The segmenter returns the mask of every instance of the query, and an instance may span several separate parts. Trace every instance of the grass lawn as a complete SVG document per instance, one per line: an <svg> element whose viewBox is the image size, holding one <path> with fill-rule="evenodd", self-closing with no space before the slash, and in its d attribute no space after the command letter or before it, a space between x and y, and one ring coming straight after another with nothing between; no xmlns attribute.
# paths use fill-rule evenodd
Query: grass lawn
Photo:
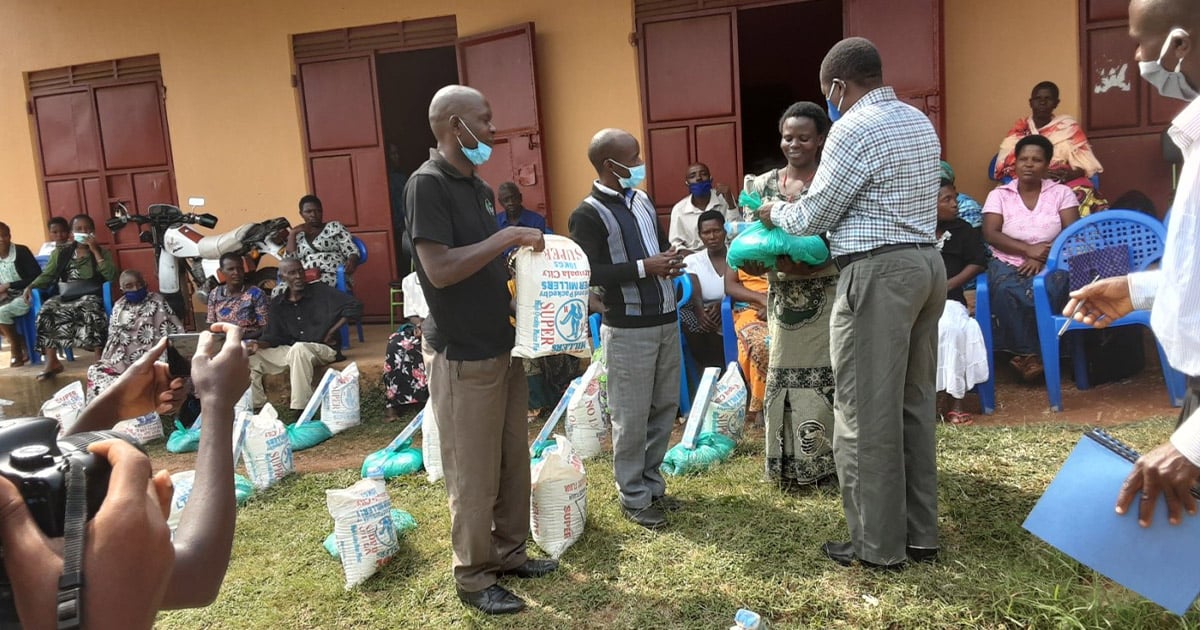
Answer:
<svg viewBox="0 0 1200 630"><path fill-rule="evenodd" d="M756 610L776 628L1182 628L1200 626L1200 611L1181 619L1103 579L1032 537L1019 526L1082 432L1080 426L1033 426L1019 428L939 427L942 562L884 574L857 568L844 569L821 557L819 544L846 536L836 486L789 493L762 481L762 438L741 444L732 460L701 476L669 479L669 491L686 504L663 533L650 533L624 520L619 512L609 458L587 461L590 495L586 534L563 555L561 571L547 579L504 582L531 604L526 613L492 619L461 606L455 597L450 568L449 522L444 489L417 475L388 482L392 504L413 514L420 526L402 540L399 556L358 589L346 593L340 564L325 553L320 542L332 529L323 490L348 486L359 478L358 468L297 474L255 496L240 510L232 562L218 601L206 609L163 613L157 623L159 628L728 628L738 607ZM383 446L401 427L370 422L328 442L366 453ZM1145 451L1169 435L1173 420L1159 418L1112 429L1114 435ZM320 446L296 458L321 457Z"/></svg>

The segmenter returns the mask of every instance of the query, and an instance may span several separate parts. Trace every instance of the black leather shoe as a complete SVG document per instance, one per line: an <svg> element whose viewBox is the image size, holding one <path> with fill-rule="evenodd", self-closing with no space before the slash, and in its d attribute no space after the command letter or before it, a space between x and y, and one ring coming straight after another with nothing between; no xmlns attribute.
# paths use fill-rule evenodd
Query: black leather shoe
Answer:
<svg viewBox="0 0 1200 630"><path fill-rule="evenodd" d="M494 584L486 589L476 592L470 592L457 588L458 597L463 603L490 615L510 614L519 612L525 608L525 601L498 584Z"/></svg>
<svg viewBox="0 0 1200 630"><path fill-rule="evenodd" d="M879 564L857 558L851 542L827 542L821 546L825 556L842 566L849 567L856 559L863 567L876 570L891 571L900 571L905 567L903 562L892 564Z"/></svg>
<svg viewBox="0 0 1200 630"><path fill-rule="evenodd" d="M821 550L825 556L842 566L849 567L857 559L853 547L852 543L848 542L841 543L829 541L822 545Z"/></svg>
<svg viewBox="0 0 1200 630"><path fill-rule="evenodd" d="M499 573L500 576L515 576L519 578L533 578L542 577L557 570L559 566L559 561L551 559L527 559L523 564L511 569L505 570Z"/></svg>
<svg viewBox="0 0 1200 630"><path fill-rule="evenodd" d="M938 556L938 548L920 548L909 546L906 549L906 553L909 560L919 563L936 563Z"/></svg>
<svg viewBox="0 0 1200 630"><path fill-rule="evenodd" d="M648 529L655 530L665 527L667 523L665 517L660 509L652 505L639 509L630 508L622 505L622 512L628 519L637 524Z"/></svg>
<svg viewBox="0 0 1200 630"><path fill-rule="evenodd" d="M665 495L652 499L652 506L653 506L664 512L673 512L682 508L682 503L674 497L668 495Z"/></svg>

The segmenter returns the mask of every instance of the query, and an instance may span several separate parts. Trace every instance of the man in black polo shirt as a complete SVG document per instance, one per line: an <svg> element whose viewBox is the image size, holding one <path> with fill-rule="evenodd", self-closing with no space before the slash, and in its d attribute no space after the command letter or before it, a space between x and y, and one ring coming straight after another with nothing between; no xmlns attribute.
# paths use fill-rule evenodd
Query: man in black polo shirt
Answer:
<svg viewBox="0 0 1200 630"><path fill-rule="evenodd" d="M257 409L267 402L262 382L263 375L290 371L290 409L298 411L305 407L313 393L312 380L315 369L336 361L339 345L338 332L343 325L362 317L362 305L357 299L320 282L310 284L305 281L303 268L299 258L285 257L279 265L279 274L287 290L272 299L269 307L267 327L259 339L248 341L247 345L254 353L250 358L251 382L253 404Z"/></svg>
<svg viewBox="0 0 1200 630"><path fill-rule="evenodd" d="M512 246L545 247L541 231L524 227L497 228L492 191L476 174L476 168L489 158L494 131L490 106L480 92L463 86L448 86L436 92L429 109L430 126L438 143L428 159L410 178L406 187L407 226L416 250L416 270L431 314L422 324L423 338L436 354L428 367L431 398L439 435L451 516L454 572L458 596L465 603L489 614L514 613L524 609L524 601L497 583L499 576L537 577L557 569L557 561L527 559L526 552L530 512L530 477L526 412L528 393L522 362L511 358L515 332L509 321L508 271L501 254Z"/></svg>
<svg viewBox="0 0 1200 630"><path fill-rule="evenodd" d="M665 494L665 483L660 470L678 411L681 358L673 279L683 273L682 258L668 243L657 220L654 203L637 187L646 177L637 139L620 129L605 129L593 136L587 156L599 175L589 194L573 213L569 221L570 234L588 256L593 285L605 288L601 337L608 367L608 400L612 411L614 472L624 516L644 527L655 530L667 524L663 512L678 509L678 502Z"/></svg>

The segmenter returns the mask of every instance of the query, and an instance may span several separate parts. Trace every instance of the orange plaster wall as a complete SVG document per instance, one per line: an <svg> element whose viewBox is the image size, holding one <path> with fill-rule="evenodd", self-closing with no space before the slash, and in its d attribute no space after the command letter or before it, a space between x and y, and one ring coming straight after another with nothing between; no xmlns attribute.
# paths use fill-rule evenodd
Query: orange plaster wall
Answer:
<svg viewBox="0 0 1200 630"><path fill-rule="evenodd" d="M635 50L627 41L633 26L631 1L524 0L508 2L473 0L345 0L335 3L318 0L259 1L149 2L138 0L0 2L0 147L0 190L6 191L2 219L13 227L15 241L39 245L45 237L31 117L26 112L26 71L154 53L159 54L167 93L167 111L179 198L205 196L208 210L222 217L222 227L278 215L293 216L295 200L307 190L297 93L292 84L291 34L455 13L460 37L529 21L535 22L544 138L556 230L565 232L568 214L587 191L594 174L585 157L586 145L594 131L607 126L623 127L640 136L641 125Z"/></svg>
<svg viewBox="0 0 1200 630"><path fill-rule="evenodd" d="M1029 115L1028 99L1033 86L1044 79L1055 82L1060 87L1061 103L1057 111L1080 118L1080 80L1078 17L1078 3L1072 1L1014 0L1001 4L988 3L981 0L946 0L944 6L945 34L944 38L947 121L947 136L943 141L948 161L955 170L958 190L974 197L982 204L994 184L986 178L986 167L1004 135L1018 118Z"/></svg>

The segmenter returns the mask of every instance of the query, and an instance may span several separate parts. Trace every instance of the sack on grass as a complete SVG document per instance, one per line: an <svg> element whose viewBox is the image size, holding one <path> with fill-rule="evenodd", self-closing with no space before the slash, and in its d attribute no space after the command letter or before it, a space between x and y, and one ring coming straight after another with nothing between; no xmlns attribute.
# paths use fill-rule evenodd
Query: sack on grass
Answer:
<svg viewBox="0 0 1200 630"><path fill-rule="evenodd" d="M785 255L795 262L801 262L813 265L824 263L830 254L827 246L820 236L794 236L777 227L768 229L757 221L740 232L728 245L727 260L730 267L740 269L747 262L756 262L773 269L778 256Z"/></svg>
<svg viewBox="0 0 1200 630"><path fill-rule="evenodd" d="M417 523L414 517L402 510L395 508L391 508L391 517L397 539L403 537L405 533L417 527ZM330 533L325 539L322 544L326 551L334 558L340 559L340 555L337 546L335 533Z"/></svg>
<svg viewBox="0 0 1200 630"><path fill-rule="evenodd" d="M298 422L285 427L292 453L313 447L331 438L333 434L323 421L310 421L302 424Z"/></svg>
<svg viewBox="0 0 1200 630"><path fill-rule="evenodd" d="M162 424L157 412L152 411L137 418L122 421L113 426L113 430L127 435L139 444L143 445L155 440L160 439L164 436Z"/></svg>
<svg viewBox="0 0 1200 630"><path fill-rule="evenodd" d="M435 418L432 400L426 404L422 413L423 419L421 426L422 438L422 445L421 452L423 465L426 471L428 483L435 483L443 478L444 474L440 450L440 443L437 424Z"/></svg>
<svg viewBox="0 0 1200 630"><path fill-rule="evenodd" d="M194 485L195 469L172 474L171 479L174 489L170 512L167 523L173 535L179 524L183 510L189 498ZM253 492L253 487L249 480L240 475L234 474L234 483L235 499L238 506L243 505Z"/></svg>
<svg viewBox="0 0 1200 630"><path fill-rule="evenodd" d="M531 532L535 542L552 558L558 559L566 549L577 541L584 532L587 509L587 484L584 465L567 438L556 434L554 444L543 449L541 458L532 464L531 476L530 515Z"/></svg>
<svg viewBox="0 0 1200 630"><path fill-rule="evenodd" d="M321 401L321 420L333 435L360 424L360 374L356 364L352 362L340 371L333 370L334 375Z"/></svg>
<svg viewBox="0 0 1200 630"><path fill-rule="evenodd" d="M58 391L40 407L40 416L53 418L59 421L60 432L66 432L74 425L85 404L84 388L81 381L74 381Z"/></svg>
<svg viewBox="0 0 1200 630"><path fill-rule="evenodd" d="M514 357L533 358L557 354L569 354L586 358L591 352L587 325L590 272L587 256L575 242L565 236L545 235L545 251L535 252L529 247L520 247L515 255L516 344L512 352Z"/></svg>
<svg viewBox="0 0 1200 630"><path fill-rule="evenodd" d="M411 446L412 436L422 427L425 411L421 411L413 419L385 448L367 455L362 465L361 474L365 479L369 477L388 479L398 476L411 474L421 470L423 462L422 453Z"/></svg>
<svg viewBox="0 0 1200 630"><path fill-rule="evenodd" d="M278 482L293 471L293 456L288 434L273 406L267 403L259 413L252 416L246 426L242 455L248 476L256 489L265 489Z"/></svg>
<svg viewBox="0 0 1200 630"><path fill-rule="evenodd" d="M732 361L727 367L724 374L716 384L716 388L709 406L705 423L705 430L714 431L738 441L742 438L744 430L748 393L748 389L737 363Z"/></svg>
<svg viewBox="0 0 1200 630"><path fill-rule="evenodd" d="M595 362L590 364L584 374L580 377L568 404L566 415L566 435L580 457L584 459L601 454L609 440L609 426L601 399L601 377L605 366L601 363Z"/></svg>
<svg viewBox="0 0 1200 630"><path fill-rule="evenodd" d="M361 583L375 573L379 567L387 563L398 550L398 542L391 512L391 503L382 479L363 479L348 488L326 491L327 507L334 520L335 545L345 574L345 588L348 590Z"/></svg>

